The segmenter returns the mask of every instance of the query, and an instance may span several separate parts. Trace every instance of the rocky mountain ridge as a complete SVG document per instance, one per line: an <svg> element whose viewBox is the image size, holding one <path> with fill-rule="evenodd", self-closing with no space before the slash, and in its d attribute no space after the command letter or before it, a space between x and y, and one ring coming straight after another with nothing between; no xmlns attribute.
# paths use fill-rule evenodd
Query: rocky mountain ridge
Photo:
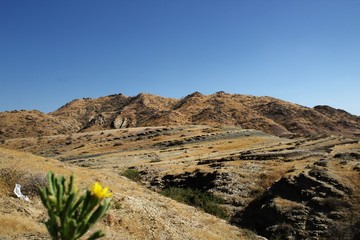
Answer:
<svg viewBox="0 0 360 240"><path fill-rule="evenodd" d="M360 117L350 114L343 110L333 108L329 106L318 106L310 108L271 97L260 97L220 92L208 95L195 92L181 99L167 98L150 94L141 93L133 97L118 94L97 98L86 98L73 100L52 113L46 114L36 111L16 111L0 113L0 139L5 139L17 137L31 137L64 133L69 134L77 132L135 127L181 125L206 125L219 126L224 125L241 127L245 129L255 129L279 136L290 137L296 136L335 135L354 137L360 136ZM22 126L13 127L14 122Z"/></svg>

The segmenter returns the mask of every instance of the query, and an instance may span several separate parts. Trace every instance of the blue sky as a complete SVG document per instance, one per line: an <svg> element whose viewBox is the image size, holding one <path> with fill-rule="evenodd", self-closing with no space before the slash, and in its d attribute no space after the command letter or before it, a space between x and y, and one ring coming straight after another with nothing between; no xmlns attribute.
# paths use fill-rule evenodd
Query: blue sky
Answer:
<svg viewBox="0 0 360 240"><path fill-rule="evenodd" d="M50 112L76 98L97 97L118 93L133 96L143 92L169 97L181 98L195 91L207 94L219 91L260 96L271 96L310 107L317 105L329 105L360 116L360 0L302 0L172 0L62 1L39 1L1 0L0 5L0 111L19 109L37 109L44 112Z"/></svg>

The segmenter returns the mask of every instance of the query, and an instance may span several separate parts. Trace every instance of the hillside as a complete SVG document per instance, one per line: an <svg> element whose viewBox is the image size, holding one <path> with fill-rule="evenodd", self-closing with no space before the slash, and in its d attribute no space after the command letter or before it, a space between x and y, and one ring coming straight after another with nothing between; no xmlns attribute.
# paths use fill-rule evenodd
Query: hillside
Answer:
<svg viewBox="0 0 360 240"><path fill-rule="evenodd" d="M71 174L75 175L78 183L84 190L97 180L110 188L113 192L112 205L105 219L96 225L96 229L101 229L106 233L106 237L101 239L214 239L260 239L250 231L241 229L231 225L211 215L205 213L193 207L187 206L153 192L123 177L119 176L112 171L106 170L82 168L55 160L32 155L32 154L0 148L0 239L49 239L47 232L43 223L46 218L46 210L42 205L34 187L38 183L43 181L48 170L67 176ZM16 198L12 191L16 182L22 184L23 193L30 196L31 203Z"/></svg>
<svg viewBox="0 0 360 240"><path fill-rule="evenodd" d="M0 141L6 139L10 138L29 137L37 137L46 135L46 136L58 134L62 134L72 132L74 132L78 129L69 123L72 121L64 121L56 117L48 115L36 110L28 111L24 110L16 111L0 112Z"/></svg>
<svg viewBox="0 0 360 240"><path fill-rule="evenodd" d="M3 179L0 189L7 189L8 176L16 176L14 168L27 172L44 174L49 169L63 174L75 173L85 185L98 178L116 193L114 201L119 201L122 207L118 210L112 209L111 215L115 220L114 225L107 225L106 221L102 223L109 234L121 234L140 239L146 239L147 234L152 234L149 239L158 239L164 230L167 239L212 239L245 239L254 237L249 230L244 232L244 228L250 229L261 235L270 239L358 239L360 219L360 146L359 139L340 136L327 136L288 138L274 136L260 131L226 126L184 125L167 127L145 127L82 132L69 135L58 135L41 137L10 139L0 145L0 156ZM198 193L211 193L223 200L209 211L240 228L236 230L219 219L211 217L197 209L177 203L160 195L173 191L177 194L182 189ZM4 197L12 195L9 188L2 199L7 199L5 213L16 211L22 217L26 216L24 224L29 222L35 209L16 205L16 199ZM40 221L40 212L36 210L35 218ZM132 179L137 183L126 180L120 174ZM133 175L125 175L127 171Z"/></svg>
<svg viewBox="0 0 360 240"><path fill-rule="evenodd" d="M59 133L71 133L98 130L115 129L133 127L182 125L206 125L219 126L224 125L241 127L245 129L255 129L279 136L291 137L296 136L332 135L353 136L360 136L360 117L352 115L342 110L332 108L328 106L318 106L310 108L270 97L259 97L219 92L210 95L206 95L196 92L181 99L166 98L154 95L142 93L134 97L130 97L120 94L107 96L94 99L87 98L74 100L48 115L35 111L17 111L0 113L0 140L17 137L38 136L49 135Z"/></svg>

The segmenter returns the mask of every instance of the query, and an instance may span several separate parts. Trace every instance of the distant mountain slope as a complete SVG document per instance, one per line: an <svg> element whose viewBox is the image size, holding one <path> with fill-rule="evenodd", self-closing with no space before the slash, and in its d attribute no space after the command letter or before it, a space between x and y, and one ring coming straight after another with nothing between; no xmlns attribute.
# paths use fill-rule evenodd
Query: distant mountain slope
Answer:
<svg viewBox="0 0 360 240"><path fill-rule="evenodd" d="M112 95L93 99L87 98L74 100L46 116L52 119L54 123L58 120L59 124L45 124L41 129L34 129L23 132L9 133L7 125L0 120L0 132L0 138L7 138L12 137L45 134L56 132L62 132L89 131L105 129L147 126L196 124L211 125L232 125L261 130L279 136L316 135L322 134L331 135L360 136L360 117L352 115L344 111L327 106L318 106L310 108L270 97L260 97L220 92L210 95L206 95L196 92L181 99L167 98L154 95L141 93L134 97L130 97L120 94ZM21 122L21 115L18 120L14 122ZM1 113L5 115L10 113Z"/></svg>
<svg viewBox="0 0 360 240"><path fill-rule="evenodd" d="M76 131L76 128L67 121L64 121L56 117L34 110L30 111L20 110L21 111L0 112L0 140L10 138L35 137L46 135L51 135L67 133Z"/></svg>

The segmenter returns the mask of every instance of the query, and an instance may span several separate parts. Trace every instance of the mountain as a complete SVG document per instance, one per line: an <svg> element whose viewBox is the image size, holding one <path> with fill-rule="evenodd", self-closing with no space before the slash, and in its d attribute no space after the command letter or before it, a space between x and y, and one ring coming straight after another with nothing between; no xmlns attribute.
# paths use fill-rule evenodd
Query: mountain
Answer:
<svg viewBox="0 0 360 240"><path fill-rule="evenodd" d="M339 135L353 137L360 136L360 117L350 114L343 110L333 108L329 106L318 106L310 108L267 96L261 97L220 92L208 95L195 92L181 99L167 98L150 94L141 93L133 97L117 94L93 99L87 98L73 100L52 113L46 114L36 111L17 111L0 113L0 139L31 136L50 135L57 133L68 133L133 127L152 126L181 125L206 125L219 126L224 125L241 127L247 129L257 129L274 135L286 137L324 135ZM34 116L36 121L27 119L26 116ZM15 128L14 123L20 126Z"/></svg>
<svg viewBox="0 0 360 240"><path fill-rule="evenodd" d="M125 238L130 239L143 239L149 236L153 239L260 239L251 230L269 239L359 239L360 213L360 166L359 117L329 106L318 106L311 108L269 97L259 97L219 92L207 95L196 92L181 99L168 98L142 93L132 97L119 94L92 99L88 98L74 100L48 115L37 111L16 111L0 113L0 226L0 239L48 239L43 223L46 213L40 204L35 185L42 182L47 171L51 170L59 174L75 174L82 186L88 186L95 181L105 183L114 193L114 206L99 226L106 231L107 239ZM22 184L24 194L31 196L32 203L24 203L13 197L13 187L16 182ZM164 197L170 197L195 207L190 207ZM203 213L199 209L212 214L216 217Z"/></svg>
<svg viewBox="0 0 360 240"><path fill-rule="evenodd" d="M64 121L58 118L41 112L36 110L28 111L24 110L16 111L0 112L0 140L5 139L11 138L32 137L39 137L44 135L48 135L63 134L76 131L76 127L70 124L71 120L69 121Z"/></svg>

